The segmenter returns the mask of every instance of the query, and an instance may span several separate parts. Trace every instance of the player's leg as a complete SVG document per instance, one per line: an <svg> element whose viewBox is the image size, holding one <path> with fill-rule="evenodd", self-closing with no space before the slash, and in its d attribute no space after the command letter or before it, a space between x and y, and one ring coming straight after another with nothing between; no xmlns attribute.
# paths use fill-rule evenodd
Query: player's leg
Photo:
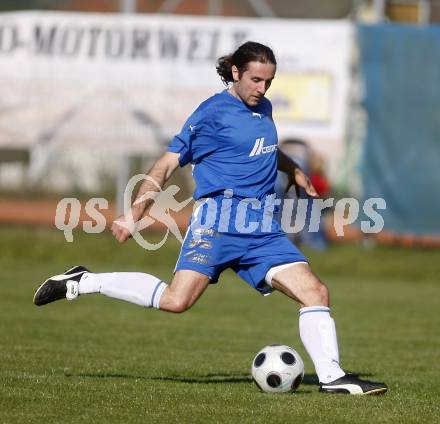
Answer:
<svg viewBox="0 0 440 424"><path fill-rule="evenodd" d="M206 289L209 283L210 277L196 271L190 270L177 270L171 282L163 292L159 302L159 309L166 311L177 313L183 312L190 308L196 302Z"/></svg>
<svg viewBox="0 0 440 424"><path fill-rule="evenodd" d="M317 306L329 307L329 293L327 288L311 270L309 264L302 262L295 262L297 263L288 264L275 267L270 270L267 277L271 280L269 284L275 289L298 301L302 307Z"/></svg>
<svg viewBox="0 0 440 424"><path fill-rule="evenodd" d="M155 276L146 273L128 272L100 273L95 274L91 273L85 274L79 283L79 295L89 293L100 293L106 296L134 303L147 308L151 307L171 312L180 313L190 308L201 295L206 288L209 282L209 277L201 273L191 270L180 270L175 273L171 282L169 285Z"/></svg>
<svg viewBox="0 0 440 424"><path fill-rule="evenodd" d="M320 382L329 382L346 375L339 365L339 357L335 326L334 322L330 315L328 289L312 272L308 264L304 263L295 263L289 265L274 268L268 273L272 287L299 302L301 306L299 324L301 339L315 366Z"/></svg>
<svg viewBox="0 0 440 424"><path fill-rule="evenodd" d="M314 364L320 383L320 391L338 393L363 394L371 394L382 393L387 390L387 386L382 383L378 383L362 380L354 376L346 374L339 365L339 354L335 323L330 314L328 289L311 270L307 263L293 263L272 268L266 276L266 282L274 288L299 302L301 306L299 322L300 336L305 347Z"/></svg>
<svg viewBox="0 0 440 424"><path fill-rule="evenodd" d="M189 270L181 270L176 272L170 285L156 277L147 273L129 272L91 273L85 267L78 266L70 269L63 274L51 277L44 282L37 290L34 297L34 303L39 306L61 299L73 300L80 295L99 293L106 296L136 304L147 308L152 307L173 312L182 312L192 306L206 288L210 278L198 272Z"/></svg>

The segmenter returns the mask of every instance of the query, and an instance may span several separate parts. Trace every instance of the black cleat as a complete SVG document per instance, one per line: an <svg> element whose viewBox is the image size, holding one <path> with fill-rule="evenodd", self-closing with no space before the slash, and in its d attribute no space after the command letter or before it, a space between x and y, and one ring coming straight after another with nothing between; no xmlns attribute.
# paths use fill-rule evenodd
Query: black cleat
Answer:
<svg viewBox="0 0 440 424"><path fill-rule="evenodd" d="M78 283L85 272L90 272L84 266L74 266L66 271L62 274L53 276L46 280L36 291L34 295L33 302L35 305L40 306L47 304L60 299L74 300L78 295Z"/></svg>
<svg viewBox="0 0 440 424"><path fill-rule="evenodd" d="M357 395L376 395L385 393L388 389L387 385L383 383L369 381L360 379L357 375L347 374L342 377L329 383L320 383L319 391L326 393L339 393Z"/></svg>

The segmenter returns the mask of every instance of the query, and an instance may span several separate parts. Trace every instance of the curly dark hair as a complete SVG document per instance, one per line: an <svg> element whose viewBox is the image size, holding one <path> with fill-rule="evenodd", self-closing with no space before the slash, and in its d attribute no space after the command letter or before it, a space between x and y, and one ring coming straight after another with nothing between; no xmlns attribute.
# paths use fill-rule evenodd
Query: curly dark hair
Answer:
<svg viewBox="0 0 440 424"><path fill-rule="evenodd" d="M217 62L216 71L220 76L225 85L228 85L228 83L233 82L232 67L234 65L238 68L240 76L246 71L248 63L253 61L263 63L270 63L276 65L276 61L274 53L269 47L259 43L250 41L243 44L232 54L220 57Z"/></svg>

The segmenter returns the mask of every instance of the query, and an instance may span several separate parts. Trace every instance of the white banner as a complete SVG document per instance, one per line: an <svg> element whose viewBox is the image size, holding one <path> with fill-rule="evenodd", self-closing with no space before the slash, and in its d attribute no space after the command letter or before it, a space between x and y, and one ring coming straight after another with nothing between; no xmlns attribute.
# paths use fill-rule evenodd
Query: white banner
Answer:
<svg viewBox="0 0 440 424"><path fill-rule="evenodd" d="M18 146L43 145L85 145L99 148L157 152L164 148L158 142L161 137L165 140L179 130L185 119L204 99L224 88L214 68L217 58L232 51L245 40L259 41L272 47L278 60L277 76L268 94L274 105L274 115L281 139L290 136L300 137L313 143L331 159L341 157L345 126L349 74L349 52L352 28L348 21L320 21L169 16L161 15L129 15L36 12L0 13L0 144Z"/></svg>

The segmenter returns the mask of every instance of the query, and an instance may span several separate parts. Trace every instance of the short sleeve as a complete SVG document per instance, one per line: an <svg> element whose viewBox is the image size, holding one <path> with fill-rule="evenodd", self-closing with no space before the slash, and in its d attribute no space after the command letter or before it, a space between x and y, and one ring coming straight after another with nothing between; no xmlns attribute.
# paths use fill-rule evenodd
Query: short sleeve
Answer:
<svg viewBox="0 0 440 424"><path fill-rule="evenodd" d="M205 156L215 150L217 144L216 139L216 132L214 118L212 111L203 108L199 108L189 117L183 126L181 132L173 138L168 147L169 152L179 153L179 164L182 167L189 163L194 163L200 160Z"/></svg>

